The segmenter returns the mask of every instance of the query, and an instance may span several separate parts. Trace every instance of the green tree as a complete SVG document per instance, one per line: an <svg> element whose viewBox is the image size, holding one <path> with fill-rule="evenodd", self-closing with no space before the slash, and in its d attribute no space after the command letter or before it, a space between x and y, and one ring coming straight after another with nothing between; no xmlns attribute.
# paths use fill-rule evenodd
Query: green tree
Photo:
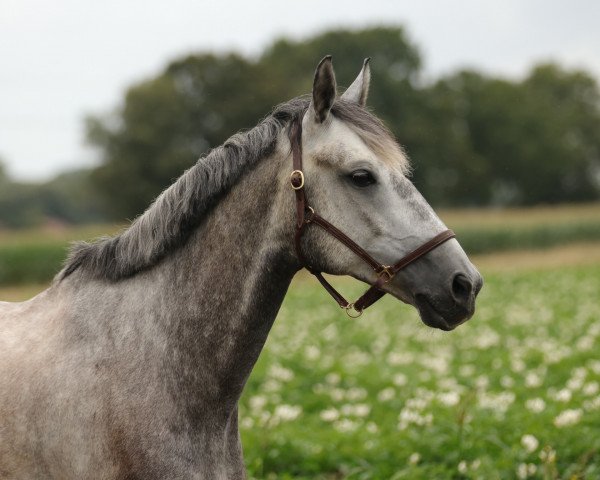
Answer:
<svg viewBox="0 0 600 480"><path fill-rule="evenodd" d="M9 183L9 178L3 161L1 157L0 158L0 187Z"/></svg>
<svg viewBox="0 0 600 480"><path fill-rule="evenodd" d="M530 107L536 118L531 120L532 124L543 118L543 133L522 156L521 170L529 166L539 172L537 181L529 183L523 194L525 203L588 200L597 198L600 191L600 92L594 78L582 71L568 71L551 64L536 66L522 84ZM531 178L524 172L520 172L524 177Z"/></svg>
<svg viewBox="0 0 600 480"><path fill-rule="evenodd" d="M410 99L420 62L417 51L406 39L400 28L375 28L361 31L342 30L323 34L303 42L277 41L257 60L250 60L234 54L225 55L203 54L190 56L174 61L158 76L131 87L126 93L123 105L111 118L88 118L88 140L101 149L103 161L92 178L103 194L109 211L114 218L133 217L143 211L152 200L203 153L219 145L237 130L254 126L276 104L311 90L313 72L317 60L330 53L335 56L336 71L341 84L350 84L359 71L363 57L372 56L373 75L378 79L369 103L391 123L392 130L399 129L399 117L393 112Z"/></svg>
<svg viewBox="0 0 600 480"><path fill-rule="evenodd" d="M463 71L440 80L425 91L424 108L414 114L423 128L414 155L418 167L426 166L415 175L425 191L438 203L466 205L554 203L597 199L600 192L597 173L600 169L600 136L600 107L598 87L593 78L583 72L570 72L553 65L536 66L522 82L487 77L474 71Z"/></svg>
<svg viewBox="0 0 600 480"><path fill-rule="evenodd" d="M536 66L523 81L496 78L473 71L460 71L426 85L419 79L421 64L419 52L399 26L358 30L334 30L298 42L279 38L254 60L234 54L197 54L173 61L159 75L128 89L121 107L110 117L88 119L88 139L101 149L103 162L91 177L113 218L134 217L203 153L219 145L238 129L250 128L276 104L302 93L310 93L315 63L326 54L333 54L338 84L349 85L359 70L362 58L371 57L373 83L368 106L385 121L413 159L414 181L428 199L436 205L493 205L546 203L597 199L600 193L600 98L597 82L588 74L551 65Z"/></svg>
<svg viewBox="0 0 600 480"><path fill-rule="evenodd" d="M36 226L48 219L53 219L68 223L96 222L105 218L99 208L99 200L90 182L90 170L79 170L63 173L51 180L43 183L25 183L12 181L0 161L0 227L19 228Z"/></svg>
<svg viewBox="0 0 600 480"><path fill-rule="evenodd" d="M101 148L103 155L103 163L94 174L94 181L103 193L110 212L115 218L133 217L143 211L155 197L187 168L194 164L202 153L219 145L237 130L251 127L268 112L271 103L267 88L261 85L262 74L256 65L237 55L220 56L206 54L183 58L172 63L157 77L131 87L126 94L124 104L114 119L88 118L88 139Z"/></svg>

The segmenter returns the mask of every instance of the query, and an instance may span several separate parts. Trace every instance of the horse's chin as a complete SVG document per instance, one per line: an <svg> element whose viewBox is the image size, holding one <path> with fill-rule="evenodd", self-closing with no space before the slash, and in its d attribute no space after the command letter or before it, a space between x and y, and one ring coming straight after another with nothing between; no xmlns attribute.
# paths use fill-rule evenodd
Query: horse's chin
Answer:
<svg viewBox="0 0 600 480"><path fill-rule="evenodd" d="M421 319L425 325L445 331L450 331L460 324L450 325L445 319L426 298L427 297L417 294L414 305L418 311Z"/></svg>
<svg viewBox="0 0 600 480"><path fill-rule="evenodd" d="M470 317L466 312L457 311L456 307L439 305L440 302L432 301L428 295L421 293L415 294L407 293L407 289L401 288L391 282L383 287L384 291L402 302L412 306L417 310L422 321L427 326L445 331L452 331L458 326L467 321Z"/></svg>

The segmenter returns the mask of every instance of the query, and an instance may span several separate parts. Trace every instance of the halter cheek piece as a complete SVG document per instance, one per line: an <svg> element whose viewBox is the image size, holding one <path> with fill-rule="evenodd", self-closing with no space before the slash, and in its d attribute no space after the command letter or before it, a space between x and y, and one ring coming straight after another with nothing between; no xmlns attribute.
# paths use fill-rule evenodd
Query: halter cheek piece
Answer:
<svg viewBox="0 0 600 480"><path fill-rule="evenodd" d="M290 131L290 138L293 161L293 170L290 176L290 182L296 196L296 203L297 217L295 235L295 249L301 265L314 275L339 305L350 317L355 318L359 317L363 311L385 295L381 287L387 283L402 269L448 240L455 237L453 230L445 230L402 258L392 266L382 264L375 260L362 248L340 230L316 213L314 209L308 205L305 190L305 179L302 167L302 149L301 138L302 134L301 119L296 119L292 124ZM377 274L377 279L365 293L355 302L350 303L323 277L322 273L308 264L302 251L301 242L302 236L308 224L313 224L318 226L341 242L371 267Z"/></svg>

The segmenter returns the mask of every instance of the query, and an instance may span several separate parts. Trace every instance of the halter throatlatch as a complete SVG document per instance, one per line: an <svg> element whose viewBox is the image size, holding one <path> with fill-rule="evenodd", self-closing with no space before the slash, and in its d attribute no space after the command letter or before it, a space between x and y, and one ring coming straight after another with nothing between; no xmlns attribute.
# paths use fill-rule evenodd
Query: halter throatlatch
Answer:
<svg viewBox="0 0 600 480"><path fill-rule="evenodd" d="M430 240L406 255L393 265L385 265L378 262L362 248L339 229L317 214L313 208L307 202L305 190L305 178L302 168L302 134L301 119L296 119L292 124L290 131L290 138L293 162L293 170L290 176L290 182L296 196L296 227L294 240L296 253L302 266L315 276L326 290L351 318L358 318L363 311L385 295L381 287L393 279L399 271L448 240L455 237L454 231L448 229L435 236ZM302 236L308 224L315 224L342 243L371 267L377 275L377 279L365 293L354 302L349 302L323 277L322 273L308 264L302 251L301 242Z"/></svg>

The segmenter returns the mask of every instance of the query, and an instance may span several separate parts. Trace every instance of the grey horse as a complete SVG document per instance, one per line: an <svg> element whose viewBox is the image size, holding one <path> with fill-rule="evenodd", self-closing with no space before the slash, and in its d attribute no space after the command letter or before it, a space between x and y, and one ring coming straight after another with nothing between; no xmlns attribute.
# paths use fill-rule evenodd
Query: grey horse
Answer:
<svg viewBox="0 0 600 480"><path fill-rule="evenodd" d="M297 98L281 105L253 129L235 135L192 166L120 235L74 246L64 267L47 290L25 303L0 303L0 477L4 479L244 479L245 472L238 427L238 400L265 341L291 281L301 266L294 245L296 201L288 179L292 170L289 131L291 121L301 121L305 187L313 206L379 261L392 263L446 228L405 175L410 168L406 156L383 124L365 108L370 76L367 61L352 85L338 98L332 62L328 56L318 65L311 96ZM482 278L454 238L408 266L381 288L401 300L417 307L425 323L448 331L472 316ZM302 237L302 248L312 266L333 275L349 275L372 284L376 274L347 248L318 228L311 228Z"/></svg>

